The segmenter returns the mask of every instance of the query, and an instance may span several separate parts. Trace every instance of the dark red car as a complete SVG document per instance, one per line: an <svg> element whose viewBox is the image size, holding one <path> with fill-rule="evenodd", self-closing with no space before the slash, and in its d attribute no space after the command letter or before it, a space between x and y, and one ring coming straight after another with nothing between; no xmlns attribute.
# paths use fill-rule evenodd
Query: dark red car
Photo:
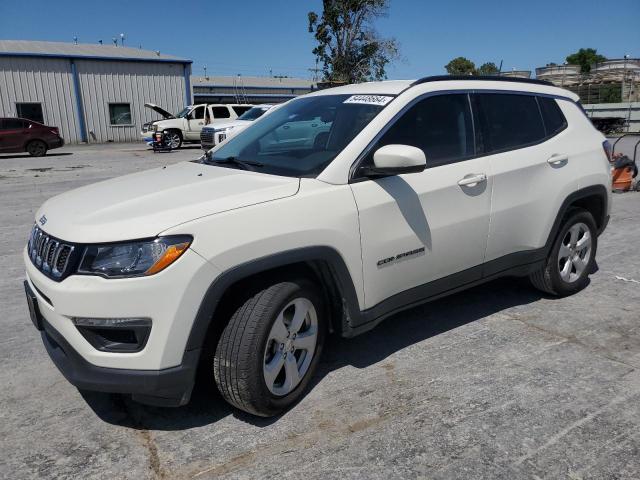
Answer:
<svg viewBox="0 0 640 480"><path fill-rule="evenodd" d="M47 150L62 147L64 144L64 139L60 136L58 128L44 125L34 121L20 118L0 118L0 153L6 153L27 152L33 156L42 156L46 154Z"/></svg>

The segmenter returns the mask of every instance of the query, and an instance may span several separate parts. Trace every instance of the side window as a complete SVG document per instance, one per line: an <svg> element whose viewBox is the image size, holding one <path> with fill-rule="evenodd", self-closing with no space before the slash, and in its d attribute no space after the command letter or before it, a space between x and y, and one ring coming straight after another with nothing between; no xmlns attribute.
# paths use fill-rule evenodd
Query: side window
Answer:
<svg viewBox="0 0 640 480"><path fill-rule="evenodd" d="M484 128L484 136L483 140L486 153L519 148L543 140L545 136L545 131L535 95L505 94L481 93L475 94L480 111L480 119Z"/></svg>
<svg viewBox="0 0 640 480"><path fill-rule="evenodd" d="M204 119L205 115L205 106L198 106L191 111L190 115L190 119L193 120L197 120Z"/></svg>
<svg viewBox="0 0 640 480"><path fill-rule="evenodd" d="M2 130L16 130L21 129L28 128L29 124L26 121L18 119L13 119L7 118L2 121Z"/></svg>
<svg viewBox="0 0 640 480"><path fill-rule="evenodd" d="M109 109L110 125L131 125L132 123L131 111L130 104L126 103L111 103L108 105Z"/></svg>
<svg viewBox="0 0 640 480"><path fill-rule="evenodd" d="M222 106L218 106L216 107L212 107L212 111L215 119L221 119L230 118L230 113L227 107Z"/></svg>
<svg viewBox="0 0 640 480"><path fill-rule="evenodd" d="M243 114L247 111L253 107L250 106L232 106L231 108L233 109L237 116L239 116Z"/></svg>
<svg viewBox="0 0 640 480"><path fill-rule="evenodd" d="M37 122L43 124L44 122L43 111L41 103L16 103L17 116L23 118Z"/></svg>
<svg viewBox="0 0 640 480"><path fill-rule="evenodd" d="M547 137L550 137L555 135L567 127L567 122L556 100L548 97L537 97L544 123Z"/></svg>
<svg viewBox="0 0 640 480"><path fill-rule="evenodd" d="M455 162L469 157L475 154L472 122L469 102L467 94L446 94L429 97L419 102L402 115L381 138L372 150L370 162L374 151L383 146L391 144L401 144L413 146L421 149L425 154L428 168Z"/></svg>

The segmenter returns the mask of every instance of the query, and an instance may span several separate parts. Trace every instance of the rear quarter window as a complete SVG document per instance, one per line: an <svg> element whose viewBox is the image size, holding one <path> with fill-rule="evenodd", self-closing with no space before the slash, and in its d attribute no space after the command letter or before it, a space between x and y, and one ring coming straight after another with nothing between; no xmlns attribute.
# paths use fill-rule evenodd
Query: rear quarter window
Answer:
<svg viewBox="0 0 640 480"><path fill-rule="evenodd" d="M542 115L545 127L547 138L556 135L567 127L567 122L556 100L548 97L538 97L538 101Z"/></svg>

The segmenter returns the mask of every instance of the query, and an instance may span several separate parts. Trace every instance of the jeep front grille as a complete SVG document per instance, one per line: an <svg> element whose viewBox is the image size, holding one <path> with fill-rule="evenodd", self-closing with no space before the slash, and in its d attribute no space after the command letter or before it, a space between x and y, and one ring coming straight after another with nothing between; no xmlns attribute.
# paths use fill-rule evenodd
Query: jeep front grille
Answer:
<svg viewBox="0 0 640 480"><path fill-rule="evenodd" d="M76 250L75 246L48 235L35 224L28 240L28 253L31 260L38 270L53 279L59 281L70 274L73 266Z"/></svg>

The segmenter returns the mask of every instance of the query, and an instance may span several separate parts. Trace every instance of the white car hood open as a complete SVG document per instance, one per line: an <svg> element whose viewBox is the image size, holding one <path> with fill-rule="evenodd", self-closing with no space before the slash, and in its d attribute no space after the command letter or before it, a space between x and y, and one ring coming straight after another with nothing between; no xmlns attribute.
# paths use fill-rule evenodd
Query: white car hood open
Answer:
<svg viewBox="0 0 640 480"><path fill-rule="evenodd" d="M45 232L60 239L76 243L99 243L152 237L171 227L198 218L226 211L295 195L299 188L299 178L283 177L189 162L184 162L175 165L163 167L108 180L67 192L52 198L43 204L36 214L36 220L46 220L42 227Z"/></svg>

